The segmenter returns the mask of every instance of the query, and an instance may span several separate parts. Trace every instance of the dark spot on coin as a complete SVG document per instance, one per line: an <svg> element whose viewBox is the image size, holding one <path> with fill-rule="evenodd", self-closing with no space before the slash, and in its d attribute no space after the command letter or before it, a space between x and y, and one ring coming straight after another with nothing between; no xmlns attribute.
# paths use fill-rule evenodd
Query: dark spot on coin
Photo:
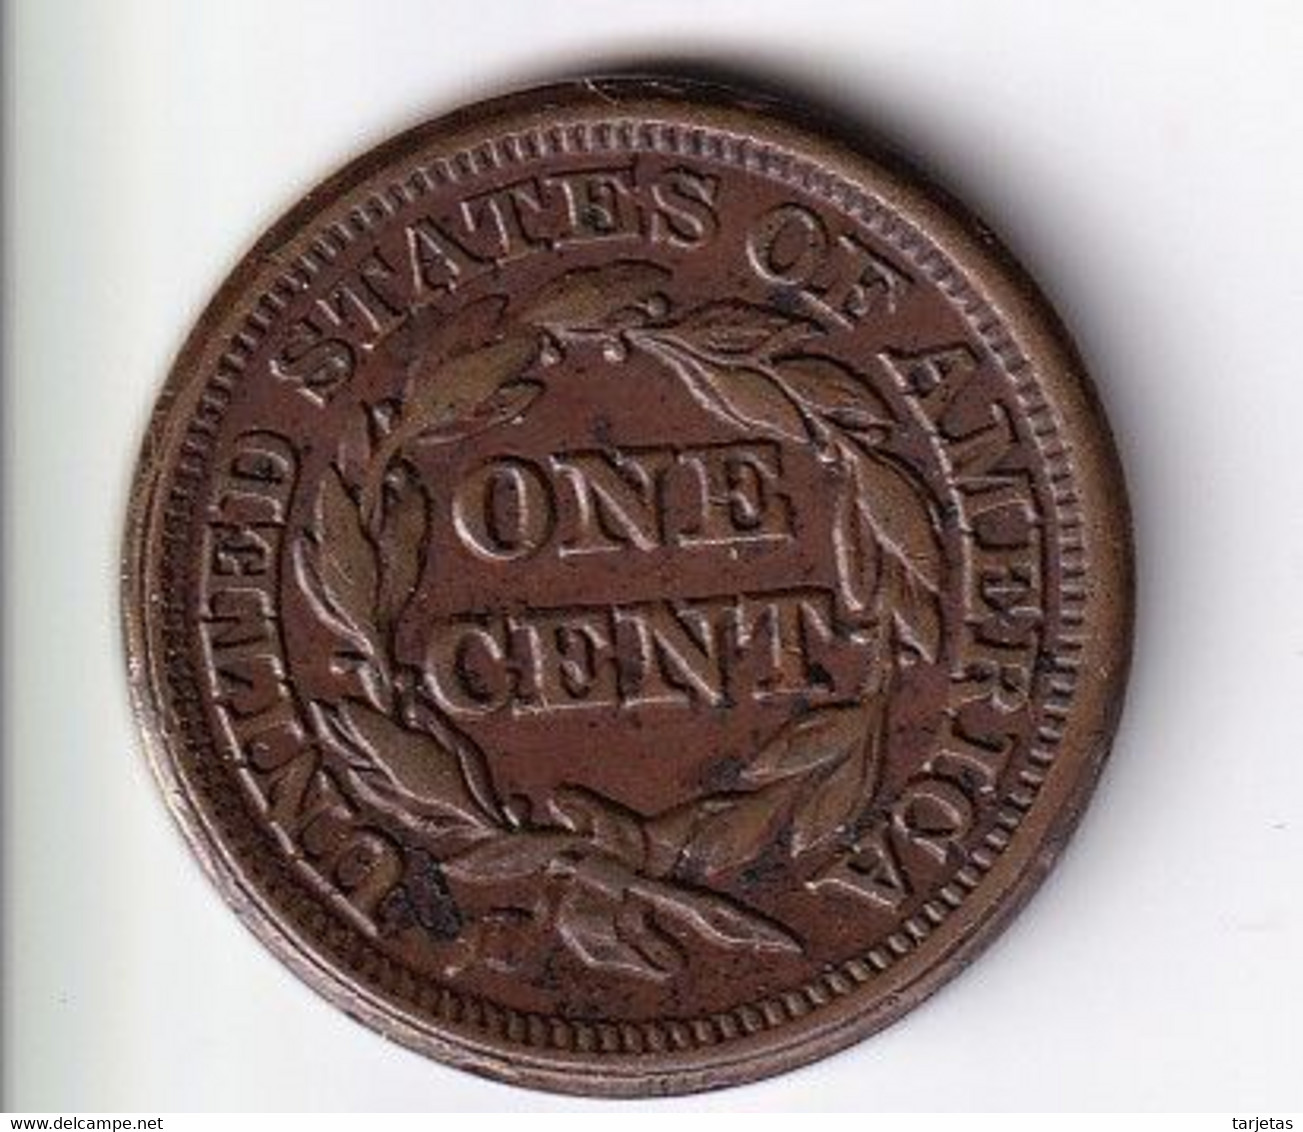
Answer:
<svg viewBox="0 0 1303 1132"><path fill-rule="evenodd" d="M425 850L416 849L409 851L403 888L407 895L407 903L416 922L438 940L450 940L456 938L462 930L462 917L437 861Z"/></svg>

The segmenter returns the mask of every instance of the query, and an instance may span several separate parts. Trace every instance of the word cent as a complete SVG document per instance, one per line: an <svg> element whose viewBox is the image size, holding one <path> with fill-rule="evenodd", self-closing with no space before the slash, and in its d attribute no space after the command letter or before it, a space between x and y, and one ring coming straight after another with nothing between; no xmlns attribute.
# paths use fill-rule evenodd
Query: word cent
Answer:
<svg viewBox="0 0 1303 1132"><path fill-rule="evenodd" d="M1125 498L1109 435L1071 345L1036 289L976 223L886 160L815 132L784 111L691 85L620 80L551 88L479 105L406 134L332 177L267 233L221 290L177 359L141 455L126 538L125 607L132 688L155 771L187 837L221 891L272 950L354 1017L428 1055L518 1084L622 1096L690 1091L751 1080L825 1055L889 1023L967 963L1035 887L1083 808L1114 729L1129 653L1131 565Z"/></svg>

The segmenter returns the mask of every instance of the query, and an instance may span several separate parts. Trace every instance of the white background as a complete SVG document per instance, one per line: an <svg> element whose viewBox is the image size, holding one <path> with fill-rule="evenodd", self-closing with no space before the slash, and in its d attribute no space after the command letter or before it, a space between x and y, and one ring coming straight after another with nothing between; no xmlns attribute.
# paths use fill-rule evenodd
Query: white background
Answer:
<svg viewBox="0 0 1303 1132"><path fill-rule="evenodd" d="M1303 474L1297 452L1303 415L1303 12L1297 3L822 2L803 0L233 2L27 0L11 5L5 38L4 775L4 1107L73 1110L595 1107L482 1082L391 1046L324 1003L272 959L216 897L173 828L140 755L126 701L115 598L124 498L148 408L186 329L245 246L320 176L399 129L485 93L658 55L727 63L799 85L875 123L980 212L1037 275L1079 338L1119 435L1135 507L1142 581L1137 663L1117 750L1077 839L1040 895L978 965L889 1031L815 1067L728 1093L648 1107L939 1109L1215 1109L1265 1113L1303 1106L1303 813Z"/></svg>

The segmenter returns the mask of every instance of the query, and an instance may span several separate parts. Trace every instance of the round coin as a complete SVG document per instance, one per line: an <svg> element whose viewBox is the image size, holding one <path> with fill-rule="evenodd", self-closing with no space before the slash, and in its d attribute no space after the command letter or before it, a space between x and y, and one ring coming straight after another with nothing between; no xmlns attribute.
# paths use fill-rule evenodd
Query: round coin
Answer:
<svg viewBox="0 0 1303 1132"><path fill-rule="evenodd" d="M479 105L410 131L317 187L258 243L223 286L182 349L154 415L137 472L126 541L124 608L133 695L163 793L216 885L257 935L315 989L386 1036L447 1062L522 1085L610 1095L679 1093L756 1079L832 1052L896 1019L969 961L1028 896L1063 845L1093 786L1115 725L1129 652L1131 571L1126 499L1108 431L1069 341L1041 295L980 224L896 163L774 106L686 84L625 79L553 87Z"/></svg>

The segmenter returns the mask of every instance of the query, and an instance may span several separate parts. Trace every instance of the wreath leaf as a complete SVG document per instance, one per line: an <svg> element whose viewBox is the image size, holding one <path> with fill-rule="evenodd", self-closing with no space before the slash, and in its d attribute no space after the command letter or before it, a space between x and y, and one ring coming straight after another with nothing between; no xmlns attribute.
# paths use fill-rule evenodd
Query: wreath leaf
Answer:
<svg viewBox="0 0 1303 1132"><path fill-rule="evenodd" d="M744 367L725 367L706 362L699 365L700 379L728 414L744 426L752 426L777 437L802 443L810 438L803 416L779 386L764 372Z"/></svg>
<svg viewBox="0 0 1303 1132"><path fill-rule="evenodd" d="M803 413L771 376L759 369L739 364L726 364L689 352L678 344L657 334L644 339L681 377L694 397L708 410L725 417L744 429L755 429L779 439L803 444L811 438Z"/></svg>
<svg viewBox="0 0 1303 1132"><path fill-rule="evenodd" d="M681 866L707 874L739 867L758 859L769 843L772 833L790 814L793 857L826 840L858 810L876 779L880 750L879 722L881 709L876 700L868 704L838 705L821 709L785 727L741 774L741 783L754 789L700 798L649 820L643 831L662 872L670 872Z"/></svg>
<svg viewBox="0 0 1303 1132"><path fill-rule="evenodd" d="M421 445L437 445L465 439L518 418L546 388L541 382L523 379L511 381L502 386L477 407L462 418L426 429L412 438L410 443Z"/></svg>
<svg viewBox="0 0 1303 1132"><path fill-rule="evenodd" d="M488 428L503 418L493 416L487 407L493 398L523 375L538 356L542 339L536 330L518 330L489 345L427 367L418 367L409 381L401 422L382 442L372 459L370 470L360 489L360 510L368 522L373 519L386 470L404 446L428 433L449 432L447 439L466 434L467 422L474 422L477 412L490 412L490 418L482 427ZM460 426L459 432L448 426Z"/></svg>
<svg viewBox="0 0 1303 1132"><path fill-rule="evenodd" d="M743 946L760 951L798 953L803 949L796 938L773 921L743 908L735 902L715 894L659 881L636 878L631 883L630 892L650 904L658 915L678 922L709 940L728 947Z"/></svg>
<svg viewBox="0 0 1303 1132"><path fill-rule="evenodd" d="M349 482L355 483L363 477L371 459L372 443L372 433L369 412L365 406L361 406L357 412L348 416L342 429L335 462L342 476Z"/></svg>
<svg viewBox="0 0 1303 1132"><path fill-rule="evenodd" d="M337 740L341 740L347 753L349 773L358 775L374 788L378 784L393 791L428 814L479 830L493 827L492 819L474 798L465 781L457 755L428 734L399 725L388 716L356 700L345 700L334 708L320 704L316 705Z"/></svg>
<svg viewBox="0 0 1303 1132"><path fill-rule="evenodd" d="M333 631L346 639L357 649L364 653L370 643L365 636L336 610L326 594L318 563L318 548L305 536L295 540L293 547L293 563L299 587L319 620Z"/></svg>
<svg viewBox="0 0 1303 1132"><path fill-rule="evenodd" d="M888 458L872 450L856 447L848 449L858 500L887 548L893 550L924 588L934 593L939 589L942 569L942 558L936 518L912 480Z"/></svg>
<svg viewBox="0 0 1303 1132"><path fill-rule="evenodd" d="M913 649L924 660L930 662L937 658L942 642L943 628L937 592L924 582L920 574L903 559L897 557L888 559L884 564L884 605L892 611L893 630L898 641Z"/></svg>
<svg viewBox="0 0 1303 1132"><path fill-rule="evenodd" d="M868 760L862 757L846 758L822 779L794 808L791 829L790 853L794 857L815 848L831 837L853 817L865 801L865 783Z"/></svg>
<svg viewBox="0 0 1303 1132"><path fill-rule="evenodd" d="M654 967L666 975L673 974L687 965L686 953L681 943L662 929L654 918L647 904L632 900L622 900L615 918L617 931L621 939L626 940Z"/></svg>
<svg viewBox="0 0 1303 1132"><path fill-rule="evenodd" d="M633 811L587 789L563 785L548 799L548 808L559 825L584 837L593 844L631 867L639 868L646 858L646 840L640 817Z"/></svg>
<svg viewBox="0 0 1303 1132"><path fill-rule="evenodd" d="M649 820L644 831L663 873L681 869L694 874L710 874L734 869L755 861L768 845L771 831L777 828L802 785L800 777L791 777L752 791L715 794L687 802Z"/></svg>
<svg viewBox="0 0 1303 1132"><path fill-rule="evenodd" d="M793 776L806 776L812 772L845 761L863 742L870 711L860 703L822 708L786 725L744 770L740 779L747 785L758 787Z"/></svg>
<svg viewBox="0 0 1303 1132"><path fill-rule="evenodd" d="M546 285L521 307L515 316L522 322L545 327L556 332L594 332L606 328L620 313L642 306L659 293L670 276L669 270L644 261L618 261L612 264L572 271Z"/></svg>
<svg viewBox="0 0 1303 1132"><path fill-rule="evenodd" d="M785 357L774 362L774 368L787 391L796 401L828 417L844 427L859 430L889 425L892 413L884 399L847 366L827 356L810 354Z"/></svg>
<svg viewBox="0 0 1303 1132"><path fill-rule="evenodd" d="M461 882L473 884L491 884L527 877L543 871L563 852L572 851L582 843L574 834L559 832L517 831L510 835L492 838L442 862L445 875Z"/></svg>
<svg viewBox="0 0 1303 1132"><path fill-rule="evenodd" d="M861 505L852 486L847 483L840 492L836 503L832 536L834 556L843 603L851 614L862 614L875 608L879 592L882 555L876 531L871 522L867 511Z"/></svg>
<svg viewBox="0 0 1303 1132"><path fill-rule="evenodd" d="M671 326L657 331L694 353L732 358L745 357L753 358L772 351L779 342L785 343L814 334L818 329L814 324L771 309L757 306L737 300L725 300L696 307Z"/></svg>
<svg viewBox="0 0 1303 1132"><path fill-rule="evenodd" d="M404 419L399 431L409 437L418 435L428 428L456 420L472 412L507 383L521 376L537 356L541 344L539 335L534 330L517 330L495 342L417 370L412 375L404 405Z"/></svg>
<svg viewBox="0 0 1303 1132"><path fill-rule="evenodd" d="M567 889L557 907L555 927L562 939L580 959L593 966L614 969L635 977L662 980L672 974L672 969L654 961L638 947L622 938L623 933L617 923L620 906L593 894L578 884Z"/></svg>
<svg viewBox="0 0 1303 1132"><path fill-rule="evenodd" d="M316 502L311 540L303 538L296 541L294 553L296 567L302 587L321 619L345 636L369 659L378 656L378 634L372 614L377 594L377 567L375 551L360 523L357 508L348 494L337 470L331 467L323 478Z"/></svg>
<svg viewBox="0 0 1303 1132"><path fill-rule="evenodd" d="M397 329L388 336L387 343L391 356L402 365L421 364L426 358L447 359L467 353L489 343L499 331L508 301L503 295L490 295L465 305L452 315L428 305L418 309Z"/></svg>
<svg viewBox="0 0 1303 1132"><path fill-rule="evenodd" d="M867 704L858 706L854 741L841 762L832 767L794 807L791 830L790 854L796 857L821 845L854 819L876 791L885 745L886 702L882 696L874 696Z"/></svg>
<svg viewBox="0 0 1303 1132"><path fill-rule="evenodd" d="M839 519L838 532L847 541L841 559L859 555L863 567L874 566L874 607L881 615L890 615L898 637L928 661L936 660L942 641L942 622L939 597L942 569L942 555L936 518L914 483L885 456L858 446L845 445L840 448L852 471L858 525L846 529ZM845 574L842 584L852 590L865 588ZM876 547L877 561L870 564L868 546Z"/></svg>
<svg viewBox="0 0 1303 1132"><path fill-rule="evenodd" d="M396 498L385 509L379 537L382 567L378 599L381 620L392 627L414 593L426 560L429 526L429 504L426 491L409 469L404 468L397 481Z"/></svg>

